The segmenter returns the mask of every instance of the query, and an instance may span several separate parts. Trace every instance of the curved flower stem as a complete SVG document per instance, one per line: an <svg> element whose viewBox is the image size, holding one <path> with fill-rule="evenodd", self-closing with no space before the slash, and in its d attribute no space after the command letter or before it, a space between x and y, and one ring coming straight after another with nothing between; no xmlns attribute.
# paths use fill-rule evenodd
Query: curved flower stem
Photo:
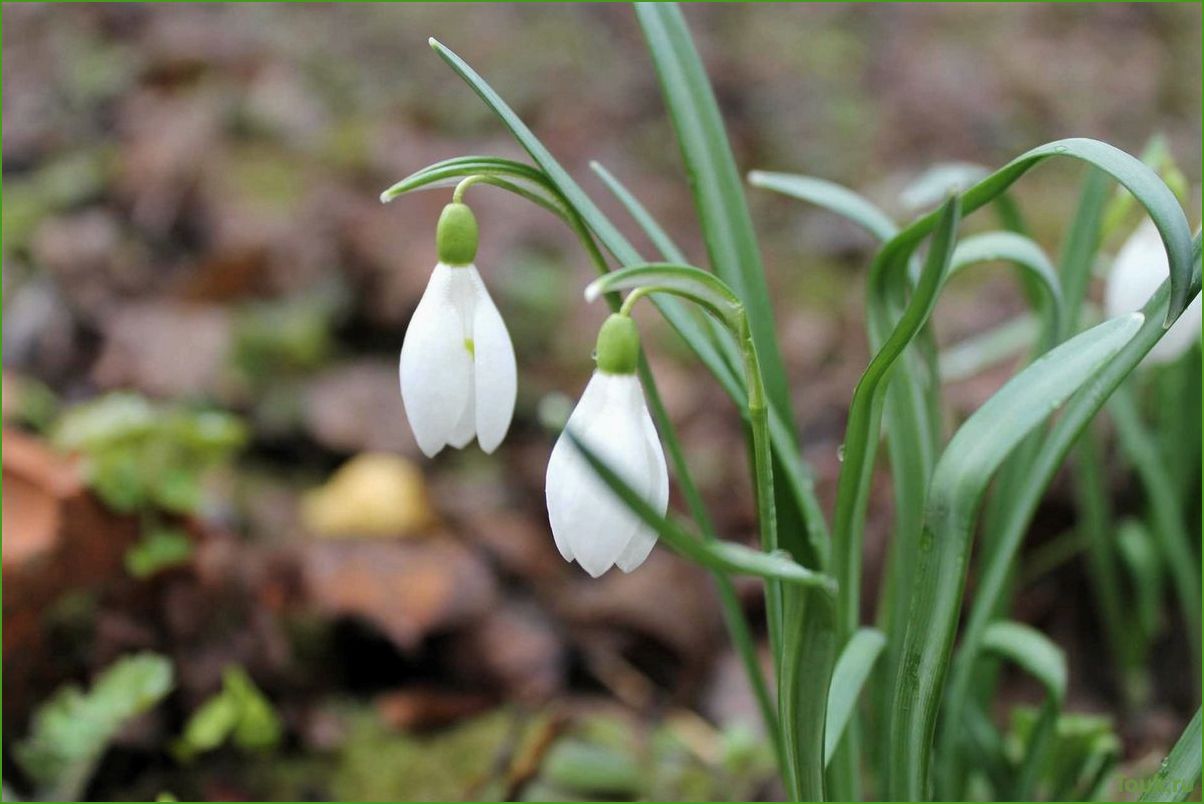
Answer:
<svg viewBox="0 0 1204 804"><path fill-rule="evenodd" d="M475 174L466 177L458 183L453 192L453 203L463 203L463 197L468 188L475 184L485 180L487 177L481 174Z"/></svg>
<svg viewBox="0 0 1204 804"><path fill-rule="evenodd" d="M760 662L754 638L731 579L723 572L712 570L721 606L722 616L750 684L768 736L773 744L780 767L784 773L788 765L774 701L771 697ZM645 389L651 413L660 427L667 451L691 516L698 525L704 538L710 541L718 541L718 536L698 489L688 471L685 457L680 443L671 430L664 428L668 421L668 415L653 379L646 359L641 357L638 370Z"/></svg>
<svg viewBox="0 0 1204 804"><path fill-rule="evenodd" d="M778 550L777 521L775 503L767 401L756 350L745 315L741 314L739 340L746 376L748 391L748 408L753 451L753 472L761 545L766 552ZM769 580L766 587L767 619L772 651L780 664L783 614L780 584Z"/></svg>

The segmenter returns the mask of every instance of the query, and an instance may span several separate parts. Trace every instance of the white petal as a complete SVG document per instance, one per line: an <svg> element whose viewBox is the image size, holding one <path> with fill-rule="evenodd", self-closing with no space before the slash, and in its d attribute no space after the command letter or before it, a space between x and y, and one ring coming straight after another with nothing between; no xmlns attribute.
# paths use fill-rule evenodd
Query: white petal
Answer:
<svg viewBox="0 0 1204 804"><path fill-rule="evenodd" d="M1169 275L1169 259L1157 227L1147 218L1123 244L1116 257L1109 275L1105 295L1105 308L1109 318L1140 310ZM1200 298L1196 298L1180 318L1153 348L1147 358L1149 363L1165 363L1173 361L1185 352L1199 339L1201 320Z"/></svg>
<svg viewBox="0 0 1204 804"><path fill-rule="evenodd" d="M1134 232L1121 247L1113 263L1107 282L1105 294L1105 308L1109 318L1115 317L1140 310L1169 274L1169 260L1163 243L1157 229L1151 220L1146 219Z"/></svg>
<svg viewBox="0 0 1204 804"><path fill-rule="evenodd" d="M596 578L611 567L639 528L639 520L593 471L563 432L549 462L547 481L547 500L553 532L563 555L571 556ZM650 499L653 491L653 473L645 451L643 424L637 415L641 392L638 380L632 375L611 375L596 372L566 427L621 475L633 489Z"/></svg>
<svg viewBox="0 0 1204 804"><path fill-rule="evenodd" d="M448 444L455 448L460 449L464 448L476 436L476 428L474 382L474 377L470 371L469 378L469 388L463 411L448 437Z"/></svg>
<svg viewBox="0 0 1204 804"><path fill-rule="evenodd" d="M405 410L418 445L428 457L432 457L444 447L466 405L470 393L471 361L464 345L462 324L455 304L452 268L439 264L435 269L407 329L399 361L400 386Z"/></svg>
<svg viewBox="0 0 1204 804"><path fill-rule="evenodd" d="M643 427L645 453L652 479L652 485L649 503L661 516L667 511L668 497L668 474L663 449L645 402L641 396L641 416ZM657 537L654 529L641 522L636 532L616 560L616 565L624 572L630 572L639 567L648 557L656 543Z"/></svg>
<svg viewBox="0 0 1204 804"><path fill-rule="evenodd" d="M577 405L572 412L565 427L555 444L550 457L546 476L545 491L550 523L557 548L566 561L574 561L570 542L567 537L571 527L570 523L576 510L576 503L582 499L584 476L579 473L573 456L574 448L566 433L571 425L576 433L585 429L605 400L606 394L604 375L596 372L587 384Z"/></svg>
<svg viewBox="0 0 1204 804"><path fill-rule="evenodd" d="M486 453L492 453L502 442L510 425L515 407L517 385L515 356L511 340L503 320L475 269L470 267L475 285L475 302L472 321L472 335L475 352L474 366L475 378L475 429L479 444Z"/></svg>

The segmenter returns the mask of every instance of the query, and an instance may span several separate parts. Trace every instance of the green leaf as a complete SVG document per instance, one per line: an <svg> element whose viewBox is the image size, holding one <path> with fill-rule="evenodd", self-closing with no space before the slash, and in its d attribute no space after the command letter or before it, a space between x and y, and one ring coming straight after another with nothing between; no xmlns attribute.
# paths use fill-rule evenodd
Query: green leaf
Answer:
<svg viewBox="0 0 1204 804"><path fill-rule="evenodd" d="M193 713L175 747L176 755L185 762L199 754L214 750L230 739L241 749L249 751L267 750L276 746L281 738L282 728L279 717L272 706L241 667L231 666L223 672L223 689L211 697Z"/></svg>
<svg viewBox="0 0 1204 804"><path fill-rule="evenodd" d="M1009 621L996 621L989 626L983 635L983 648L1017 664L1041 683L1049 697L1060 706L1065 699L1068 677L1065 655L1061 649L1040 632L1025 624Z"/></svg>
<svg viewBox="0 0 1204 804"><path fill-rule="evenodd" d="M187 534L178 528L160 528L151 531L127 551L124 557L124 564L128 573L136 578L143 579L163 570L183 564L191 559L193 552L193 545Z"/></svg>
<svg viewBox="0 0 1204 804"><path fill-rule="evenodd" d="M829 761L837 746L852 714L861 691L885 645L885 637L882 632L872 628L862 628L857 631L844 647L834 669L827 699L827 714L825 738L825 760Z"/></svg>
<svg viewBox="0 0 1204 804"><path fill-rule="evenodd" d="M964 193L967 189L991 172L981 165L963 162L946 162L933 165L928 168L907 185L900 194L900 199L905 206L912 210L930 209L938 205L951 193Z"/></svg>
<svg viewBox="0 0 1204 804"><path fill-rule="evenodd" d="M712 274L692 266L667 263L653 263L630 266L603 275L591 283L585 290L586 301L594 301L604 293L640 289L646 292L667 293L685 298L700 306L724 323L734 334L738 334L744 314L743 306L730 288Z"/></svg>
<svg viewBox="0 0 1204 804"><path fill-rule="evenodd" d="M940 224L936 229L922 273L904 313L860 378L851 401L844 443L844 461L838 481L836 511L834 523L834 567L841 584L841 617L843 632L850 636L856 627L860 603L860 561L863 527L879 433L882 407L891 370L908 345L926 323L935 305L938 294L948 275L960 216L959 200L954 196L942 206Z"/></svg>
<svg viewBox="0 0 1204 804"><path fill-rule="evenodd" d="M839 184L823 179L803 175L762 171L751 171L747 177L752 186L777 192L822 207L863 227L881 241L887 241L897 234L898 228L894 221L877 206L863 196Z"/></svg>
<svg viewBox="0 0 1204 804"><path fill-rule="evenodd" d="M893 797L915 800L928 795L931 744L965 583L965 571L975 513L990 478L1011 450L1079 389L1132 340L1144 322L1144 315L1134 314L1106 322L1071 339L1040 358L1007 383L964 423L950 442L935 469L929 492L909 615L892 706L890 776Z"/></svg>
<svg viewBox="0 0 1204 804"><path fill-rule="evenodd" d="M674 263L683 264L691 262L667 233L637 198L609 171L597 161L592 161L589 165L620 202L649 238L665 260Z"/></svg>
<svg viewBox="0 0 1204 804"><path fill-rule="evenodd" d="M152 708L168 694L173 684L172 667L166 658L152 653L139 653L120 659L102 673L87 692L73 685L62 688L35 712L30 735L15 747L13 756L35 786L44 800L78 800L110 741L128 720Z"/></svg>
<svg viewBox="0 0 1204 804"><path fill-rule="evenodd" d="M238 715L233 734L234 743L241 749L254 751L272 749L279 743L283 731L280 719L272 705L241 667L229 667L224 674L225 691L236 704Z"/></svg>
<svg viewBox="0 0 1204 804"><path fill-rule="evenodd" d="M1035 340L1040 329L1037 319L1030 314L1022 314L990 330L970 337L943 350L940 355L940 374L944 382L955 382L976 376L985 370L1013 356Z"/></svg>
<svg viewBox="0 0 1204 804"><path fill-rule="evenodd" d="M1025 533L1047 488L1068 454L1088 425L1129 374L1133 371L1165 333L1162 323L1170 294L1169 282L1165 282L1142 309L1146 321L1129 343L1074 395L1045 437L1029 468L1025 483L1017 488L1007 507L1005 520L1001 525L992 561L981 568L969 616L963 629L961 644L950 685L949 711L962 711L970 691L970 682L983 631L999 609L1011 570ZM1192 295L1199 293L1201 249L1201 239L1198 233L1193 243L1193 271ZM945 722L957 723L959 719L952 717Z"/></svg>
<svg viewBox="0 0 1204 804"><path fill-rule="evenodd" d="M967 215L999 196L1030 169L1051 157L1068 157L1083 161L1105 172L1129 190L1145 209L1161 235L1170 260L1171 298L1164 321L1168 324L1178 318L1191 299L1192 269L1192 237L1186 217L1173 193L1153 170L1134 157L1106 143L1086 138L1069 138L1048 143L1022 154L966 191L963 196L963 211ZM912 223L890 242L877 262L878 270L896 263L898 255L907 253L937 224L938 212L932 212Z"/></svg>
<svg viewBox="0 0 1204 804"><path fill-rule="evenodd" d="M1174 480L1169 473L1154 437L1145 426L1130 387L1122 384L1113 395L1109 407L1121 446L1142 482L1150 511L1151 530L1171 579L1181 614L1186 624L1193 655L1199 656L1201 619L1201 596L1199 564L1194 555L1192 542L1199 543L1184 521L1175 492Z"/></svg>
<svg viewBox="0 0 1204 804"><path fill-rule="evenodd" d="M635 10L661 83L663 95L672 120L690 184L711 268L737 295L747 308L747 321L760 364L770 410L781 420L775 425L790 438L775 442L776 461L801 461L789 390L789 382L777 343L773 312L760 255L741 181L707 75L692 42L680 9L672 3L638 3ZM796 499L797 492L808 493L806 486L775 488L781 546L810 566L825 566L827 549L826 527L820 508L809 499L800 504ZM793 458L785 458L786 451L797 453Z"/></svg>
<svg viewBox="0 0 1204 804"><path fill-rule="evenodd" d="M1195 714L1168 756L1162 763L1157 773L1145 782L1145 788L1139 800L1162 802L1183 801L1193 791L1201 775L1201 709L1198 707Z"/></svg>
<svg viewBox="0 0 1204 804"><path fill-rule="evenodd" d="M1050 761L1050 748L1056 736L1056 723L1065 697L1067 682L1066 660L1063 652L1044 635L1028 626L1011 621L1000 621L992 624L984 633L983 648L1017 664L1037 679L1046 688L1047 698L1037 722L1030 735L1023 760L1008 793L1015 801L1031 800L1038 778Z"/></svg>
<svg viewBox="0 0 1204 804"><path fill-rule="evenodd" d="M190 717L180 739L175 746L175 754L183 761L188 761L197 755L214 749L224 743L232 732L238 720L238 705L232 696L223 691L205 701Z"/></svg>
<svg viewBox="0 0 1204 804"><path fill-rule="evenodd" d="M831 594L835 591L835 583L830 577L797 564L783 551L767 553L732 542L703 540L690 535L671 519L660 515L613 470L568 429L570 439L590 466L607 485L637 517L654 530L665 544L688 559L711 569L727 573L745 574L795 585L820 588Z"/></svg>
<svg viewBox="0 0 1204 804"><path fill-rule="evenodd" d="M1046 297L1044 313L1047 319L1047 327L1056 342L1066 323L1065 303L1057 271L1038 244L1026 237L1005 230L974 235L961 240L954 250L950 270L950 277L968 268L979 264L999 261L1011 263L1030 275L1036 285L1042 288Z"/></svg>
<svg viewBox="0 0 1204 804"><path fill-rule="evenodd" d="M388 203L404 194L419 190L453 186L461 180L470 176L477 177L477 181L504 189L544 208L563 219L568 219L566 204L543 172L529 165L499 157L466 156L446 160L426 167L397 182L380 195L381 203Z"/></svg>
<svg viewBox="0 0 1204 804"><path fill-rule="evenodd" d="M637 3L636 13L658 74L690 182L711 265L718 276L733 289L748 309L749 323L764 375L770 405L786 418L793 433L788 383L775 335L774 317L760 256L741 181L711 86L679 7L670 3Z"/></svg>

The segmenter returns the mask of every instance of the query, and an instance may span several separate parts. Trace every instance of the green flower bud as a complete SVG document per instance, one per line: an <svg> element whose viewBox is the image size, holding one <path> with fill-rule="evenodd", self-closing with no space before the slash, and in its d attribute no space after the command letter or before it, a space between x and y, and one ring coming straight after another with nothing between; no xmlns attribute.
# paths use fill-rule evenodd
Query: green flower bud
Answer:
<svg viewBox="0 0 1204 804"><path fill-rule="evenodd" d="M598 369L609 374L631 374L635 372L638 359L640 343L638 332L634 321L628 316L616 313L609 316L599 331L595 356Z"/></svg>
<svg viewBox="0 0 1204 804"><path fill-rule="evenodd" d="M436 239L438 260L446 265L459 266L471 264L475 258L478 242L478 229L475 217L470 208L462 203L454 202L445 206L438 221Z"/></svg>

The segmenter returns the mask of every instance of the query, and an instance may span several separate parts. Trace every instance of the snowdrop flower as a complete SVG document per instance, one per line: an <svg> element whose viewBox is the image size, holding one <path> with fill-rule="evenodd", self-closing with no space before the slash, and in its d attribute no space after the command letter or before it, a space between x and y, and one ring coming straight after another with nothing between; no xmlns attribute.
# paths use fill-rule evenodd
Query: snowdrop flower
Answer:
<svg viewBox="0 0 1204 804"><path fill-rule="evenodd" d="M668 474L663 451L635 373L639 344L635 323L625 314L611 315L599 333L596 354L597 368L553 449L547 469L546 496L550 522L557 547L566 561L577 561L592 577L599 577L615 564L626 573L641 565L655 546L656 532L642 522L596 474L567 435L570 431L662 515L668 507Z"/></svg>
<svg viewBox="0 0 1204 804"><path fill-rule="evenodd" d="M407 329L400 357L400 385L405 411L420 449L431 458L448 445L463 449L475 436L484 452L493 452L504 438L510 424L516 400L516 360L508 332L473 263L477 245L477 225L471 209L461 202L445 206L437 227L438 262Z"/></svg>
<svg viewBox="0 0 1204 804"><path fill-rule="evenodd" d="M1140 310L1169 275L1169 258L1155 224L1147 218L1121 247L1113 263L1106 287L1105 306L1107 317L1114 317ZM1151 363L1159 364L1173 362L1200 339L1201 323L1201 300L1198 295L1180 317L1151 350L1146 359Z"/></svg>

